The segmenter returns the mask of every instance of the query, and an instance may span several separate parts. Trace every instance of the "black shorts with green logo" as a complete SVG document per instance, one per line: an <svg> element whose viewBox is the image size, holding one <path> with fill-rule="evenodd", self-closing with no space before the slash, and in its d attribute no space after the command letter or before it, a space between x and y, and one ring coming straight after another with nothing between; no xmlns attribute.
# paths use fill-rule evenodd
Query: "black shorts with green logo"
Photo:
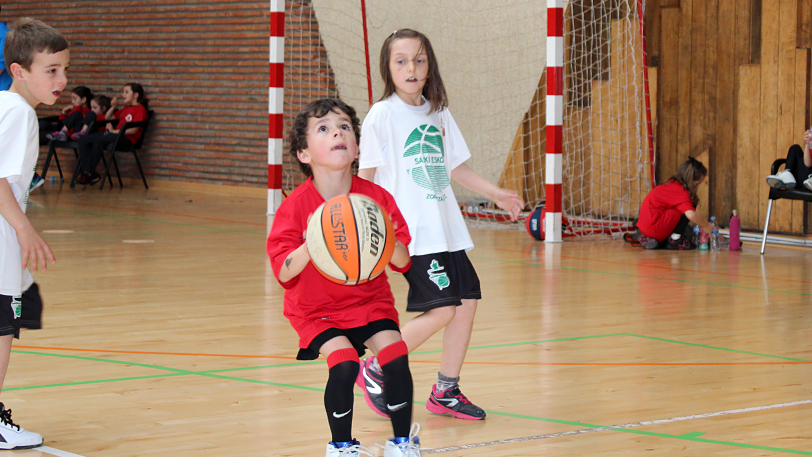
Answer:
<svg viewBox="0 0 812 457"><path fill-rule="evenodd" d="M15 338L19 338L20 328L35 329L40 329L42 312L43 307L38 285L35 283L24 292L21 297L15 297L0 295L0 336L10 335L14 335Z"/></svg>
<svg viewBox="0 0 812 457"><path fill-rule="evenodd" d="M407 311L414 312L424 312L432 309L449 306L460 306L463 299L481 299L480 281L475 269L464 251L457 251L423 255L412 256L410 269L404 275L410 286L407 302Z"/></svg>

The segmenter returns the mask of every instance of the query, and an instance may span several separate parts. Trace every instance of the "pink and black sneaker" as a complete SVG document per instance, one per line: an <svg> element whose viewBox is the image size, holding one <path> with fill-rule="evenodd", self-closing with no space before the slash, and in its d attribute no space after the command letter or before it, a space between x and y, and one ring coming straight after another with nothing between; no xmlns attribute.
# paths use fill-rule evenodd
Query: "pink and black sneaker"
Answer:
<svg viewBox="0 0 812 457"><path fill-rule="evenodd" d="M433 413L443 415L448 414L456 418L470 420L482 420L487 416L484 410L470 402L465 395L461 393L459 386L447 390L443 392L438 392L435 384L432 388L432 392L426 404L427 409Z"/></svg>
<svg viewBox="0 0 812 457"><path fill-rule="evenodd" d="M377 373L370 368L374 356L361 361L359 369L359 374L356 380L356 384L360 386L363 390L364 398L369 407L376 413L381 416L389 418L389 414L384 397L383 390L384 386L382 373Z"/></svg>
<svg viewBox="0 0 812 457"><path fill-rule="evenodd" d="M681 237L676 240L669 237L667 243L666 248L670 250L693 250L697 248L696 244L692 242L684 236L679 236Z"/></svg>
<svg viewBox="0 0 812 457"><path fill-rule="evenodd" d="M659 249L659 243L656 239L640 234L639 241L643 248L648 249Z"/></svg>

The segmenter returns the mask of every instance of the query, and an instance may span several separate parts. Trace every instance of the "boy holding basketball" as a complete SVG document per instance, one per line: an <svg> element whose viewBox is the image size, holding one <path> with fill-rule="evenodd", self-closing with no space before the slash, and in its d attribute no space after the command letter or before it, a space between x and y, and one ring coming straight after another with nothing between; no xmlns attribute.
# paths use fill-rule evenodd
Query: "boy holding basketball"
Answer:
<svg viewBox="0 0 812 457"><path fill-rule="evenodd" d="M3 49L7 69L13 80L10 90L0 92L0 254L0 353L0 389L7 371L13 338L19 338L20 328L36 329L41 327L42 302L37 285L27 267L34 271L46 269L47 261L54 262L54 256L49 246L35 230L25 214L30 187L39 152L38 123L34 108L41 103L51 105L55 103L67 83L66 72L69 61L68 42L58 31L39 21L28 18L18 21L12 25ZM21 449L39 446L44 442L41 435L27 431L12 421L10 411L0 402L0 449Z"/></svg>
<svg viewBox="0 0 812 457"><path fill-rule="evenodd" d="M298 360L311 360L323 355L327 360L329 375L325 390L324 401L332 436L327 446L326 457L374 455L352 437L353 388L360 364L359 358L368 347L376 354L387 383L386 400L395 436L386 442L383 457L420 456L417 424L411 429L413 391L406 346L400 337L398 316L385 272L360 285L339 285L322 276L311 262L304 239L310 215L326 200L351 193L362 194L376 201L393 219L397 241L389 267L398 272L406 272L411 264L407 247L411 239L407 226L391 195L382 188L368 181L353 176L351 167L358 154L359 121L353 108L338 100L326 99L310 103L295 119L290 134L290 150L308 179L287 197L277 210L267 244L267 248L274 274L285 290L284 313L299 336Z"/></svg>

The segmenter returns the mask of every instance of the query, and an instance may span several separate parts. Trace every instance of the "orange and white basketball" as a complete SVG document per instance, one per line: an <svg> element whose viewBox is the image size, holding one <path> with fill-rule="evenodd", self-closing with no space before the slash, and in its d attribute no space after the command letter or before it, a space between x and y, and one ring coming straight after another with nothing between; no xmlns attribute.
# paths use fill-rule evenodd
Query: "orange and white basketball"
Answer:
<svg viewBox="0 0 812 457"><path fill-rule="evenodd" d="M394 231L390 216L373 200L361 194L350 194L336 197L320 205L313 214L307 226L306 239L307 248L313 264L326 278L336 283L346 285L362 284L378 276L389 262L394 251L395 243Z"/></svg>

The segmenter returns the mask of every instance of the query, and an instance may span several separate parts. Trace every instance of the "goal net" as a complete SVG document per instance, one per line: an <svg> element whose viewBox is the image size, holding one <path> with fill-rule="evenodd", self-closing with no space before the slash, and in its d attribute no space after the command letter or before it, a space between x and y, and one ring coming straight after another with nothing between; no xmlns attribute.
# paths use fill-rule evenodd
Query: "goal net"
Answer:
<svg viewBox="0 0 812 457"><path fill-rule="evenodd" d="M385 0L363 4L361 0L312 0L287 3L285 41L285 130L289 130L291 118L312 99L337 96L354 107L363 121L371 101L378 101L383 90L378 63L382 41L396 29L407 26L425 33L432 42L450 101L450 110L460 127L473 156L468 165L487 180L518 192L531 210L545 200L546 132L547 3L533 0L506 0L498 3L455 0L428 3L415 0ZM568 224L564 235L625 230L651 186L650 137L647 110L639 0L571 0L565 8L564 31L565 59L563 141L563 211ZM523 228L523 224L504 224L504 215L488 201L460 187L453 188L470 222ZM303 180L296 163L285 157L283 187L288 191Z"/></svg>

